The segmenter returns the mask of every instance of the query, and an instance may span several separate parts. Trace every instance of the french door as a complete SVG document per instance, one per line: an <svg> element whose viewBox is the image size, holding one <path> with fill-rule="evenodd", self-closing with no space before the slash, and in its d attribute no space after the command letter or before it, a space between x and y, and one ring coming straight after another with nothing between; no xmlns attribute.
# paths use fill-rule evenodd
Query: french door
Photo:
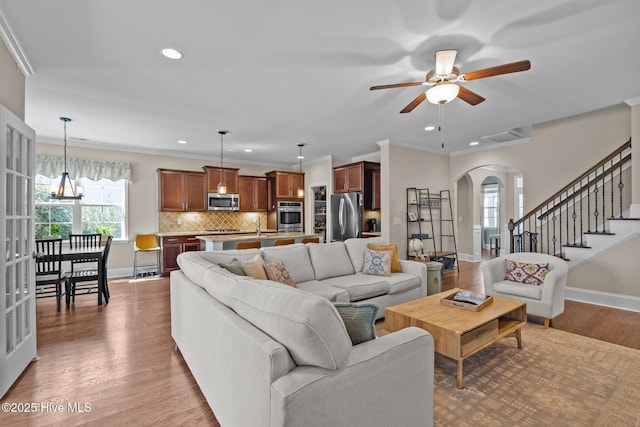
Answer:
<svg viewBox="0 0 640 427"><path fill-rule="evenodd" d="M0 348L0 396L3 396L34 357L36 353L35 286L35 269L33 256L34 246L34 202L35 132L5 107L0 105L0 187L0 191L5 191L5 197L0 197Z"/></svg>

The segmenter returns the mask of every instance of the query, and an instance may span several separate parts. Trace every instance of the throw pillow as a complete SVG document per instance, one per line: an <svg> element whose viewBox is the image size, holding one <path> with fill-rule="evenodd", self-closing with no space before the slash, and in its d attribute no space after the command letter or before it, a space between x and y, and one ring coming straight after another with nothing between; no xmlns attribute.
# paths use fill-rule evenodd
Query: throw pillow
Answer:
<svg viewBox="0 0 640 427"><path fill-rule="evenodd" d="M264 264L264 269L269 280L275 281L281 283L294 287L296 287L296 283L291 277L283 261L277 261L273 262Z"/></svg>
<svg viewBox="0 0 640 427"><path fill-rule="evenodd" d="M257 254L255 257L247 261L243 261L242 264L243 269L246 275L251 277L255 279L261 279L266 280L268 279L266 273L264 269L264 261L261 255Z"/></svg>
<svg viewBox="0 0 640 427"><path fill-rule="evenodd" d="M548 263L537 264L533 263L524 263L505 259L506 273L505 279L508 280L520 283L539 286L543 283L548 272L550 271Z"/></svg>
<svg viewBox="0 0 640 427"><path fill-rule="evenodd" d="M334 303L334 304L344 323L353 345L354 345L374 339L376 336L375 322L377 314L379 310L379 306L374 303Z"/></svg>
<svg viewBox="0 0 640 427"><path fill-rule="evenodd" d="M236 258L234 258L230 263L226 264L221 263L219 266L234 274L241 276L246 276L246 275L243 268L242 262Z"/></svg>
<svg viewBox="0 0 640 427"><path fill-rule="evenodd" d="M399 260L397 252L397 245L382 245L368 244L368 248L372 250L385 251L392 251L391 268L391 272L402 272L401 266Z"/></svg>
<svg viewBox="0 0 640 427"><path fill-rule="evenodd" d="M365 249L363 270L361 271L365 274L381 276L391 276L391 265L392 251L376 251L368 249Z"/></svg>

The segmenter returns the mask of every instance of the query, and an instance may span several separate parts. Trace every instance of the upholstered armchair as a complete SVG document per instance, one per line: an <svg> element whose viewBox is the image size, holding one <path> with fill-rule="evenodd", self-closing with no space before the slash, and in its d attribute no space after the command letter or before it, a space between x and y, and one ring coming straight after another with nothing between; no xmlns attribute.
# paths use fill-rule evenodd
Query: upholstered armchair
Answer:
<svg viewBox="0 0 640 427"><path fill-rule="evenodd" d="M568 271L568 264L560 258L551 255L527 252L519 252L498 257L483 263L482 268L485 292L487 294L526 302L527 314L544 318L544 327L548 328L552 319L564 311L564 300ZM530 266L531 275L522 271L518 274L511 270L511 278L516 280L507 280L507 265L506 260L514 261L518 263L537 264L548 264L548 273L544 274L535 271L537 266ZM535 281L537 276L543 282L538 285L521 282Z"/></svg>

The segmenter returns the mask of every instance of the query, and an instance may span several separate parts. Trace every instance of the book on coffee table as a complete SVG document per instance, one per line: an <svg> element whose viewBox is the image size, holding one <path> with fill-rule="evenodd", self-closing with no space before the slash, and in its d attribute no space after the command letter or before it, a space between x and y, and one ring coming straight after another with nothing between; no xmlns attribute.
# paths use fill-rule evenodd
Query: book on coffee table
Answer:
<svg viewBox="0 0 640 427"><path fill-rule="evenodd" d="M461 308L471 311L478 311L493 302L493 297L489 295L481 294L468 291L458 291L457 293L448 295L441 299L441 304L454 307Z"/></svg>
<svg viewBox="0 0 640 427"><path fill-rule="evenodd" d="M455 301L464 302L476 305L482 304L487 298L486 294L477 293L470 291L459 291L454 295L453 300Z"/></svg>

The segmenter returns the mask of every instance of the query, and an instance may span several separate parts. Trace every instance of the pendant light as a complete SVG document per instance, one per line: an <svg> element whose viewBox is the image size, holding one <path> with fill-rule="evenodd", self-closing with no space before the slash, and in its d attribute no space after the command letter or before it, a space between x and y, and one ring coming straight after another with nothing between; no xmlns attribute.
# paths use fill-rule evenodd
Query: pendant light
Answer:
<svg viewBox="0 0 640 427"><path fill-rule="evenodd" d="M302 172L302 160L304 157L302 153L302 147L306 144L300 143L302 144L298 144L299 149L299 153L298 157L299 161L299 170L301 174ZM297 190L297 197L299 198L303 198L304 196L304 188L301 183ZM303 178L301 181L303 182Z"/></svg>
<svg viewBox="0 0 640 427"><path fill-rule="evenodd" d="M71 119L66 117L60 117L60 119L64 124L64 170L61 177L60 183L57 190L51 192L50 199L63 200L78 200L82 198L83 188L79 184L74 187L67 171L67 123L71 121Z"/></svg>
<svg viewBox="0 0 640 427"><path fill-rule="evenodd" d="M223 136L230 131L224 130L217 130L220 135L220 180L218 184L217 189L218 194L227 194L227 187L224 181L223 158Z"/></svg>

